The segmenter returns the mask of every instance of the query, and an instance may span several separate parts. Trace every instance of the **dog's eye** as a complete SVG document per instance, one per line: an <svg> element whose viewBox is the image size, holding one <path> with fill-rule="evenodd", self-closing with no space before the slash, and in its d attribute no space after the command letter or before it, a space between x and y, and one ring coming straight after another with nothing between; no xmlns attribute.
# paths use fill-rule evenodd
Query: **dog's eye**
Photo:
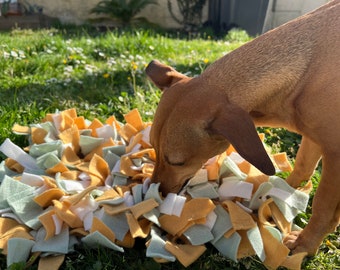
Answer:
<svg viewBox="0 0 340 270"><path fill-rule="evenodd" d="M185 165L185 162L171 162L168 157L169 156L165 156L164 158L167 163L172 166L181 166Z"/></svg>

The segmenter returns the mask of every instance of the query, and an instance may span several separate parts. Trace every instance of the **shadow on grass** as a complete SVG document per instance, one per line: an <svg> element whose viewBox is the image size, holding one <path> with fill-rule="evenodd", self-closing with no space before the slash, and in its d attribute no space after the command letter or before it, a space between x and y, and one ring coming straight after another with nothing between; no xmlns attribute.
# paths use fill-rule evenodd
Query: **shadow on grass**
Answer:
<svg viewBox="0 0 340 270"><path fill-rule="evenodd" d="M45 104L49 100L62 104L66 101L81 102L85 101L91 104L96 104L106 102L113 97L118 97L122 91L134 95L135 87L140 87L146 89L150 87L145 73L132 75L130 71L118 70L108 74L86 75L79 77L73 77L61 79L52 78L42 83L23 83L19 86L12 86L4 87L0 91L0 106L12 104L14 105L18 103L23 104L31 104L32 102ZM201 73L203 68L201 63L195 63L189 66L187 65L176 65L177 70L190 76L195 76Z"/></svg>
<svg viewBox="0 0 340 270"><path fill-rule="evenodd" d="M127 78L131 75L127 72L123 71L113 73L113 78L105 78L102 76L88 75L78 78L72 78L60 80L52 78L44 83L38 84L36 83L23 85L18 87L10 87L7 89L3 89L0 93L0 105L6 103L17 103L17 102L29 104L33 102L39 103L48 100L53 100L62 102L69 100L76 102L80 102L86 100L88 103L93 104L104 102L110 97L119 95L120 92L124 91L129 92L133 92L131 83ZM125 83L121 82L124 78Z"/></svg>
<svg viewBox="0 0 340 270"><path fill-rule="evenodd" d="M163 36L169 38L185 40L203 39L204 40L218 40L225 39L228 32L219 33L215 33L212 28L208 27L204 27L195 31L187 31L179 29L172 29L166 28L166 29L154 24L145 22L146 23L139 23L138 26L136 25L121 27L123 26L117 27L104 25L99 25L95 26L90 24L85 24L80 27L76 25L55 24L54 28L61 32L65 39L84 36L93 38L113 32L123 35L127 33L132 34L140 32L147 32L149 36L154 36L158 35Z"/></svg>
<svg viewBox="0 0 340 270"><path fill-rule="evenodd" d="M19 146L24 147L28 145L27 141L24 137L13 134L11 129L15 123L22 125L27 125L41 122L47 113L52 113L58 110L62 110L70 108L76 108L79 114L90 120L96 117L102 120L111 115L115 115L119 120L123 121L123 114L136 107L142 112L147 112L146 121L152 121L152 115L156 108L159 98L159 91L150 83L145 74L140 71L134 74L129 70L117 70L107 75L103 74L84 75L80 77L75 77L60 79L53 78L41 83L27 83L23 80L18 84L13 83L6 87L4 84L0 92L0 120L1 124L0 135L0 144L8 137ZM175 68L182 72L191 72L191 74L200 74L199 63L196 63L190 66L180 65ZM3 158L0 153L0 160Z"/></svg>

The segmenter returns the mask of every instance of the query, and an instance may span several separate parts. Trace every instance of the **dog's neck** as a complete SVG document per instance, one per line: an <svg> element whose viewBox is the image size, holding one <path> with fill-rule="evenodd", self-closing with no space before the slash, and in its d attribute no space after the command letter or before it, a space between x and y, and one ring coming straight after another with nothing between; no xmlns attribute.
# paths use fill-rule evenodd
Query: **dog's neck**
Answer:
<svg viewBox="0 0 340 270"><path fill-rule="evenodd" d="M312 56L312 42L310 38L306 38L307 33L303 34L296 29L297 34L291 35L289 40L282 38L287 37L286 33L287 29L278 29L270 35L265 34L234 51L226 55L208 67L202 74L202 83L207 83L210 89L221 91L225 94L229 101L239 105L248 112L257 111L262 114L266 114L266 107L270 111L269 103L274 102L282 98L293 95L301 77L307 69Z"/></svg>

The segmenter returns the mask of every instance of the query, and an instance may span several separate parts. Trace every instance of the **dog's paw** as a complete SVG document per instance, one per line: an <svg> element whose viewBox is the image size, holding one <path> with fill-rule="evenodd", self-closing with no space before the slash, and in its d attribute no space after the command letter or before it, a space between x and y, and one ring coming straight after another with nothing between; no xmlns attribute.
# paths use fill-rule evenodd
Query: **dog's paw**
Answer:
<svg viewBox="0 0 340 270"><path fill-rule="evenodd" d="M292 231L292 232L285 236L283 240L283 244L287 246L291 251L292 254L295 254L303 252L307 252L308 255L311 256L315 255L317 248L314 248L301 234L304 231Z"/></svg>
<svg viewBox="0 0 340 270"><path fill-rule="evenodd" d="M294 251L295 249L298 245L298 240L297 242L300 233L302 232L300 231L294 231L285 236L285 238L283 240L284 245L286 245L290 250Z"/></svg>

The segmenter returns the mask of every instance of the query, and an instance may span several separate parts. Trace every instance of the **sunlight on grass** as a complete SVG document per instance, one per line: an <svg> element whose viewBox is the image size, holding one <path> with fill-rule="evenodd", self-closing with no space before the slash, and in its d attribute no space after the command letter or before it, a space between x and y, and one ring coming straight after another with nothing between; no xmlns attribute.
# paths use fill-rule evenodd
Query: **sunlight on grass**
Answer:
<svg viewBox="0 0 340 270"><path fill-rule="evenodd" d="M7 137L22 147L27 145L25 139L12 133L11 129L14 123L25 125L39 122L47 113L75 107L78 113L88 119L98 118L102 120L113 114L122 120L122 115L136 107L147 122L152 120L161 93L147 79L144 73L145 66L154 58L173 66L179 71L191 76L199 75L207 66L223 55L235 49L251 39L244 31L233 31L223 38L216 40L206 34L193 38L183 38L177 34L160 33L150 30L133 30L99 32L95 29L78 28L68 29L55 29L35 31L17 29L11 32L0 34L0 145ZM62 269L141 269L184 269L179 263L161 265L145 257L145 248L141 242L141 247L127 251L122 255L103 248L88 250L80 248L68 255ZM210 246L207 252L187 269L265 269L257 258L247 258L238 263L234 263L220 255ZM340 269L339 232L329 236L320 249L319 255L305 262L303 269ZM267 142L277 152L286 151L293 157L300 142L300 137L281 129L262 129L266 134ZM310 217L310 206L308 212L299 217L302 224ZM5 269L6 262L4 255L0 259L0 269ZM320 177L317 172L312 181L315 188ZM25 269L18 264L12 269Z"/></svg>
<svg viewBox="0 0 340 270"><path fill-rule="evenodd" d="M232 49L229 41L220 40L216 41L200 39L186 40L178 37L174 38L148 30L131 30L100 33L79 29L70 33L64 29L56 29L36 31L28 30L17 30L0 34L0 98L1 122L4 126L0 131L0 142L9 137L15 140L10 132L11 126L16 122L23 124L37 120L34 111L52 111L66 108L70 106L83 107L85 111L90 109L95 114L100 114L98 107L108 106L106 113L122 115L134 107L138 107L145 118L150 119L158 102L159 92L153 88L145 77L144 70L147 64L153 59L157 59L174 66L180 71L192 76L198 75L210 63ZM22 112L26 107L29 112L27 122L22 120ZM245 42L241 34L239 42Z"/></svg>

